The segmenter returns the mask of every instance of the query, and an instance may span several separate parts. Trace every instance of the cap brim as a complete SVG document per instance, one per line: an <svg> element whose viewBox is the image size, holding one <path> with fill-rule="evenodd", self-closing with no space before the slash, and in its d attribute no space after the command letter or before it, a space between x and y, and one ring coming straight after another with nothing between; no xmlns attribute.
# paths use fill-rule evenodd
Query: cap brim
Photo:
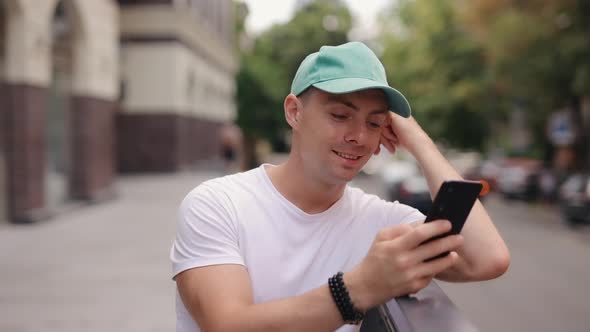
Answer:
<svg viewBox="0 0 590 332"><path fill-rule="evenodd" d="M389 86L372 80L361 78L342 78L340 79L335 79L312 84L312 86L329 93L338 94L347 93L370 89L380 89L384 91L388 99L390 110L406 118L411 115L411 109L409 104L405 97L397 90Z"/></svg>

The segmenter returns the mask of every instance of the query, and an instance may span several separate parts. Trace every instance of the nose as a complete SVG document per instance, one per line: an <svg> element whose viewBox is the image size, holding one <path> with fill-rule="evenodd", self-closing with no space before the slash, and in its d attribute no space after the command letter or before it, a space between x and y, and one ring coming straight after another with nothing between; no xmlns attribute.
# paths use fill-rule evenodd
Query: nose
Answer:
<svg viewBox="0 0 590 332"><path fill-rule="evenodd" d="M351 143L359 145L364 143L364 139L366 138L367 134L367 128L363 121L351 121L348 127L344 138L347 143Z"/></svg>

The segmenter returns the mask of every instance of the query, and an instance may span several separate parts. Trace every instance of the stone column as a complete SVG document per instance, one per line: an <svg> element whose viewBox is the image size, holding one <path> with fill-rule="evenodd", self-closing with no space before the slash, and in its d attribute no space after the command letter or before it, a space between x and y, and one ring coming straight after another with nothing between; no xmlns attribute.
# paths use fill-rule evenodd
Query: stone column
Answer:
<svg viewBox="0 0 590 332"><path fill-rule="evenodd" d="M77 3L82 30L86 32L74 50L74 61L70 118L71 136L70 149L72 159L69 189L72 199L100 200L112 197L115 174L115 116L119 86L118 55L119 43L118 8L113 1L95 0L78 0Z"/></svg>
<svg viewBox="0 0 590 332"><path fill-rule="evenodd" d="M45 188L46 146L45 129L48 98L48 86L51 79L51 23L57 0L38 1L34 0L14 0L10 2L6 38L6 55L3 121L8 203L8 216L14 222L33 222L46 216ZM65 3L72 8L74 30L81 32L74 45L72 95L72 132L70 136L73 142L72 168L70 192L73 197L91 199L108 190L112 184L114 157L112 144L113 140L115 100L118 91L118 11L114 0L72 0Z"/></svg>
<svg viewBox="0 0 590 332"><path fill-rule="evenodd" d="M114 102L102 99L86 96L72 96L71 126L72 130L71 153L73 161L70 176L69 189L71 198L98 201L112 197L114 193L112 187L114 178L115 134L114 124L116 107Z"/></svg>
<svg viewBox="0 0 590 332"><path fill-rule="evenodd" d="M5 66L6 32L7 21L6 8L4 2L0 2L0 223L4 222L7 218L7 202L8 196L6 193L7 188L6 175L4 137L6 130L5 126L6 120L4 117L6 109L4 102L4 83L3 85Z"/></svg>
<svg viewBox="0 0 590 332"><path fill-rule="evenodd" d="M44 218L47 214L45 210L44 186L45 182L45 150L46 146L45 131L47 95L46 88L37 87L24 84L7 84L5 88L6 120L6 161L8 180L8 193L9 197L8 204L10 219L18 223L27 223Z"/></svg>
<svg viewBox="0 0 590 332"><path fill-rule="evenodd" d="M44 197L45 167L45 118L47 99L48 65L48 41L47 16L52 2L35 2L28 0L16 0L7 3L6 48L4 78L3 126L7 190L7 207L9 219L14 222L31 222L46 216Z"/></svg>
<svg viewBox="0 0 590 332"><path fill-rule="evenodd" d="M6 166L5 148L4 137L7 129L5 128L6 122L5 115L6 107L4 103L5 102L4 93L4 84L0 81L0 223L1 223L8 219L7 202L8 198L7 191Z"/></svg>

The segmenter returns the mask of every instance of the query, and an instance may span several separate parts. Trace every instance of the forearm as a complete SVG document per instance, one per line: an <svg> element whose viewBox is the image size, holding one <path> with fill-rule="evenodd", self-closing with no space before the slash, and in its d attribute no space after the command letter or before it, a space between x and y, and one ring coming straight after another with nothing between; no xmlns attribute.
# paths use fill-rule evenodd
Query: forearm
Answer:
<svg viewBox="0 0 590 332"><path fill-rule="evenodd" d="M209 318L204 321L210 326L202 326L203 331L238 331L242 332L257 331L334 331L344 324L337 308L332 298L327 284L300 295L273 301L230 308L214 319Z"/></svg>
<svg viewBox="0 0 590 332"><path fill-rule="evenodd" d="M420 143L410 151L419 164L428 184L433 199L444 180L462 180L461 176L440 152L432 140L424 133L420 139Z"/></svg>
<svg viewBox="0 0 590 332"><path fill-rule="evenodd" d="M460 260L454 267L438 275L437 278L449 281L464 281L488 279L496 277L506 270L509 259L508 251L503 241L482 204L477 200L465 224L461 233L464 237L464 244L458 251ZM433 199L444 180L462 180L461 176L440 152L429 137L424 132L411 152L417 160L428 183Z"/></svg>

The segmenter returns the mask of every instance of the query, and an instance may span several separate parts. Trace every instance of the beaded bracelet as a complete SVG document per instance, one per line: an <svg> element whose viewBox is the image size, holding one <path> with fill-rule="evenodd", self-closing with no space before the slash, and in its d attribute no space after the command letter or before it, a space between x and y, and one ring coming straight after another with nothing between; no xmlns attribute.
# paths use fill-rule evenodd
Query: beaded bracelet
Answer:
<svg viewBox="0 0 590 332"><path fill-rule="evenodd" d="M358 325L364 319L364 314L355 308L351 300L347 289L343 281L343 272L338 272L328 280L328 285L332 296L345 323L350 324Z"/></svg>

